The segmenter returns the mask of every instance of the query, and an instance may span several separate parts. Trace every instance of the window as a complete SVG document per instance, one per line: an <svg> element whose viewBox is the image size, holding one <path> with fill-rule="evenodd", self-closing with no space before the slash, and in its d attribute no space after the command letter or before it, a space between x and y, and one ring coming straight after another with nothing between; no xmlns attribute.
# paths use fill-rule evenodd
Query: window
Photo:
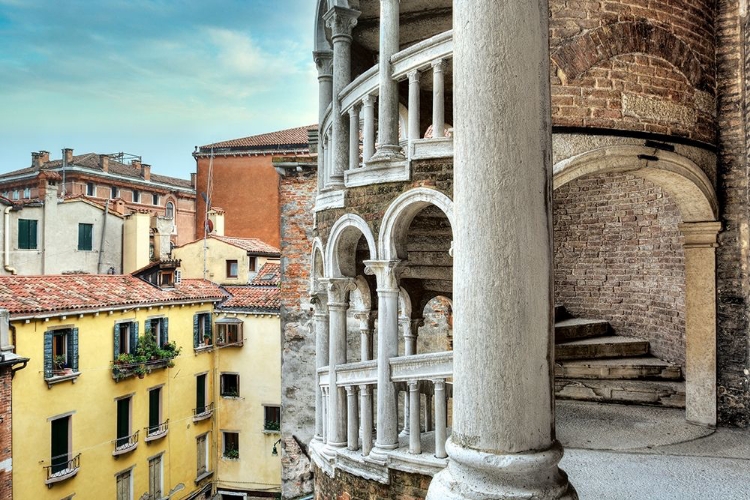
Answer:
<svg viewBox="0 0 750 500"><path fill-rule="evenodd" d="M195 415L199 415L205 413L209 410L206 404L206 392L207 374L201 374L196 377L196 404Z"/></svg>
<svg viewBox="0 0 750 500"><path fill-rule="evenodd" d="M24 188L23 195L24 199L30 199L31 197L31 190L28 186L27 188Z"/></svg>
<svg viewBox="0 0 750 500"><path fill-rule="evenodd" d="M37 225L38 221L33 219L18 219L18 249L37 249Z"/></svg>
<svg viewBox="0 0 750 500"><path fill-rule="evenodd" d="M223 432L223 457L231 459L239 459L239 434L236 432Z"/></svg>
<svg viewBox="0 0 750 500"><path fill-rule="evenodd" d="M271 431L280 431L281 415L280 406L264 406L265 420L264 426L264 430Z"/></svg>
<svg viewBox="0 0 750 500"><path fill-rule="evenodd" d="M162 393L161 386L153 389L149 390L149 412L147 432L147 437L161 437L167 433L167 422L162 422L162 410L161 401Z"/></svg>
<svg viewBox="0 0 750 500"><path fill-rule="evenodd" d="M132 478L131 469L121 473L116 476L116 500L132 500Z"/></svg>
<svg viewBox="0 0 750 500"><path fill-rule="evenodd" d="M155 318L147 319L145 323L145 333L154 339L160 348L168 343L168 318L161 317Z"/></svg>
<svg viewBox="0 0 750 500"><path fill-rule="evenodd" d="M217 334L216 345L229 345L242 346L243 340L243 325L241 320L235 320L234 317L216 321L217 329Z"/></svg>
<svg viewBox="0 0 750 500"><path fill-rule="evenodd" d="M238 260L226 260L226 278L238 278Z"/></svg>
<svg viewBox="0 0 750 500"><path fill-rule="evenodd" d="M140 192L137 190L133 190L132 193L132 201L135 203L140 203Z"/></svg>
<svg viewBox="0 0 750 500"><path fill-rule="evenodd" d="M51 420L51 464L49 477L64 475L68 471L73 468L71 462L71 415Z"/></svg>
<svg viewBox="0 0 750 500"><path fill-rule="evenodd" d="M83 223L79 223L78 228L78 251L91 251L93 248L93 224Z"/></svg>
<svg viewBox="0 0 750 500"><path fill-rule="evenodd" d="M12 198L14 200L19 200L19 191L20 190L16 189L13 191Z"/></svg>
<svg viewBox="0 0 750 500"><path fill-rule="evenodd" d="M199 477L207 475L209 470L208 457L208 443L207 434L196 437L197 445L197 476Z"/></svg>
<svg viewBox="0 0 750 500"><path fill-rule="evenodd" d="M115 454L125 453L134 449L137 445L137 433L132 433L131 427L132 421L132 396L116 399L116 431Z"/></svg>
<svg viewBox="0 0 750 500"><path fill-rule="evenodd" d="M209 346L212 344L212 338L211 313L200 313L195 315L194 314L193 325L193 332L194 348Z"/></svg>
<svg viewBox="0 0 750 500"><path fill-rule="evenodd" d="M159 194L155 193L153 193L152 196L152 204L155 205L159 205L160 199L160 198Z"/></svg>
<svg viewBox="0 0 750 500"><path fill-rule="evenodd" d="M249 272L256 272L257 270L257 257L249 257Z"/></svg>
<svg viewBox="0 0 750 500"><path fill-rule="evenodd" d="M220 375L220 383L221 385L220 390L221 396L226 397L239 397L240 394L239 389L239 374L225 373Z"/></svg>
<svg viewBox="0 0 750 500"><path fill-rule="evenodd" d="M133 354L135 351L138 335L138 323L130 321L114 324L114 356L115 360L122 354Z"/></svg>
<svg viewBox="0 0 750 500"><path fill-rule="evenodd" d="M166 218L173 219L174 217L174 213L175 207L174 203L170 201L171 202L167 202L166 206L165 215Z"/></svg>
<svg viewBox="0 0 750 500"><path fill-rule="evenodd" d="M160 286L165 286L169 287L174 285L174 270L161 270L159 276Z"/></svg>
<svg viewBox="0 0 750 500"><path fill-rule="evenodd" d="M149 459L149 499L158 499L162 498L162 490L163 486L162 481L162 455Z"/></svg>
<svg viewBox="0 0 750 500"><path fill-rule="evenodd" d="M96 196L96 187L94 183L89 181L86 185L86 195L89 196Z"/></svg>
<svg viewBox="0 0 750 500"><path fill-rule="evenodd" d="M44 366L45 378L50 378L66 374L68 372L73 373L78 372L78 328L62 328L45 332L44 343Z"/></svg>
<svg viewBox="0 0 750 500"><path fill-rule="evenodd" d="M119 197L119 188L116 186L111 186L111 190L110 197L114 199L115 198Z"/></svg>

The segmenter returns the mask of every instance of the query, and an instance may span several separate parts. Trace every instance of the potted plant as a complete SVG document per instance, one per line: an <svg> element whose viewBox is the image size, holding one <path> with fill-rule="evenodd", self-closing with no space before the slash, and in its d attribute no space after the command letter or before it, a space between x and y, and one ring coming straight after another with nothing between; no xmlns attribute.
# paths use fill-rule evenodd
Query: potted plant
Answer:
<svg viewBox="0 0 750 500"><path fill-rule="evenodd" d="M224 451L224 457L230 459L238 459L239 457L239 452L237 449L231 448Z"/></svg>
<svg viewBox="0 0 750 500"><path fill-rule="evenodd" d="M54 357L53 361L55 368L52 372L56 375L61 375L65 373L66 357L63 355L58 355Z"/></svg>
<svg viewBox="0 0 750 500"><path fill-rule="evenodd" d="M211 337L209 334L205 334L203 338L203 344L206 346L210 346L211 344Z"/></svg>
<svg viewBox="0 0 750 500"><path fill-rule="evenodd" d="M138 377L138 378L143 379L145 376L147 372L147 368L146 368L145 364L139 364L135 369L134 371Z"/></svg>

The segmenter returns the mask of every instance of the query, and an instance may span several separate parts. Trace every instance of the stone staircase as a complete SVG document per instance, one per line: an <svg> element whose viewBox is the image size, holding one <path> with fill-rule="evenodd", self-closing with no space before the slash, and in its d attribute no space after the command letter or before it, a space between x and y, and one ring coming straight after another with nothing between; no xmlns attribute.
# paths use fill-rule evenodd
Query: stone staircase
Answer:
<svg viewBox="0 0 750 500"><path fill-rule="evenodd" d="M610 403L651 405L680 408L685 408L685 387L681 367L651 355L649 342L639 338L614 335L608 322L603 320L576 318L570 317L563 306L555 306L555 392L557 398Z"/></svg>

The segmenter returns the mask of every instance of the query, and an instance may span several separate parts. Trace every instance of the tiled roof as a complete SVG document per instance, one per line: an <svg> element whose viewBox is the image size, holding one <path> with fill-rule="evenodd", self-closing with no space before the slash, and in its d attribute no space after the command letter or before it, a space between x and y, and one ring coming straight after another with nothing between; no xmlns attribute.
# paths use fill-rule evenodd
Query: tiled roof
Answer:
<svg viewBox="0 0 750 500"><path fill-rule="evenodd" d="M208 281L195 279L185 279L173 289L159 289L131 275L77 275L16 276L0 276L0 308L8 309L11 315L19 316L27 314L102 309L130 305L146 305L191 300L204 300L221 299L225 297L220 288Z"/></svg>
<svg viewBox="0 0 750 500"><path fill-rule="evenodd" d="M255 238L243 238L222 236L211 234L209 237L229 244L255 254L280 255L280 251L279 249L260 240Z"/></svg>
<svg viewBox="0 0 750 500"><path fill-rule="evenodd" d="M268 286L278 286L280 283L280 264L276 262L267 262L258 272L251 282L251 285Z"/></svg>
<svg viewBox="0 0 750 500"><path fill-rule="evenodd" d="M199 147L202 150L213 148L238 148L247 147L249 148L283 146L308 146L308 130L319 128L316 124L257 135L214 143Z"/></svg>
<svg viewBox="0 0 750 500"><path fill-rule="evenodd" d="M135 180L143 181L141 174L139 169L129 164L124 164L110 158L108 162L108 169L109 173L131 178ZM93 153L87 153L85 154L73 156L72 162L68 165L102 172L100 164L99 154ZM0 179L38 172L44 170L61 168L62 164L62 159L48 161L41 167L33 166L0 175ZM155 174L151 174L151 182L161 183L177 187L189 189L193 189L190 180L180 179L172 177Z"/></svg>
<svg viewBox="0 0 750 500"><path fill-rule="evenodd" d="M220 305L219 309L234 309L276 312L280 309L280 291L278 287L264 287L248 285L244 286L228 286L222 287L232 296Z"/></svg>

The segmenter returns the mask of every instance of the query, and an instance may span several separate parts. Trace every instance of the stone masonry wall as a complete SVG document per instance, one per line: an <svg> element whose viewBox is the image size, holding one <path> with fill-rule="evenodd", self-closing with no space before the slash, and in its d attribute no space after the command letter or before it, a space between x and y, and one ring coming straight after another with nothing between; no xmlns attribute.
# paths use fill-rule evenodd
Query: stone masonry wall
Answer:
<svg viewBox="0 0 750 500"><path fill-rule="evenodd" d="M679 209L666 193L649 181L627 174L604 174L577 179L555 190L553 198L555 273L555 303L563 305L574 316L608 319L617 335L642 337L650 341L652 354L684 366L685 350L684 254L677 226L680 221Z"/></svg>
<svg viewBox="0 0 750 500"><path fill-rule="evenodd" d="M550 0L550 43L553 123L557 126L608 128L667 134L713 143L715 139L715 82L713 0Z"/></svg>
<svg viewBox="0 0 750 500"><path fill-rule="evenodd" d="M322 471L316 470L315 478L315 500L421 500L425 498L432 477L415 474L408 474L403 472L391 470L391 483L387 485L362 478L337 470L333 479Z"/></svg>
<svg viewBox="0 0 750 500"><path fill-rule="evenodd" d="M280 179L279 196L281 219L281 304L282 360L282 423L281 427L283 444L282 469L282 494L284 499L292 499L312 492L312 472L305 448L312 438L314 431L314 419L315 341L309 299L309 275L313 228L312 212L316 191L317 179L315 170L304 170L300 172L289 172Z"/></svg>

